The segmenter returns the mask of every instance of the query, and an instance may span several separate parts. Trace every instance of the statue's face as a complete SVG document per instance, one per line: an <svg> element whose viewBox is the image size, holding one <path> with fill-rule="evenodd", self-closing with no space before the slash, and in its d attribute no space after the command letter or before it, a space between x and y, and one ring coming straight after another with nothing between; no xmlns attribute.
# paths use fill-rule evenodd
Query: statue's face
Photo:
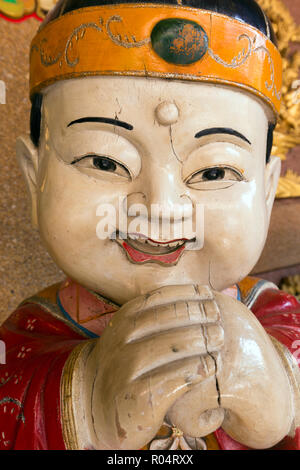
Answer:
<svg viewBox="0 0 300 470"><path fill-rule="evenodd" d="M91 77L80 79L63 81L49 87L44 95L37 186L37 210L40 232L50 253L63 271L85 286L121 303L158 287L171 284L211 284L214 289L221 290L239 281L249 273L258 260L265 242L276 180L266 168L266 147L268 123L267 109L261 102L243 91L217 85L128 77ZM99 239L102 204L109 204L116 212L117 217L106 228L111 236L117 232L117 239ZM176 237L183 205L187 205L184 219L193 220L195 230L197 207L203 207L204 216L197 225L197 233L188 232ZM160 232L151 236L151 204L160 204L170 211L170 217L164 216L159 219ZM137 225L133 214L128 214L134 204L142 204L148 211L149 218L144 214ZM119 232L124 233L124 221L131 224L128 231L137 236L136 241L129 237L125 244ZM162 230L170 224L170 235L165 236ZM204 244L200 242L204 228ZM104 123L102 117L112 120Z"/></svg>

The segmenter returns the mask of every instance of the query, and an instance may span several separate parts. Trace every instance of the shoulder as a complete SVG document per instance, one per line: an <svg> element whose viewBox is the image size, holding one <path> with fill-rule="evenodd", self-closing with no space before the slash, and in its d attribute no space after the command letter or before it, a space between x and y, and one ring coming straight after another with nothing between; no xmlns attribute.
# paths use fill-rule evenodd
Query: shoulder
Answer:
<svg viewBox="0 0 300 470"><path fill-rule="evenodd" d="M238 283L239 295L239 300L244 304L251 310L254 305L259 298L262 298L266 292L270 291L279 293L280 292L277 286L273 283L256 277L248 276Z"/></svg>
<svg viewBox="0 0 300 470"><path fill-rule="evenodd" d="M300 345L300 303L295 297L285 292L281 291L275 285L256 279L255 283L252 277L252 281L246 281L244 286L248 286L247 294L244 298L244 303L249 302L248 306L269 335L287 348L293 354L300 366L299 343Z"/></svg>
<svg viewBox="0 0 300 470"><path fill-rule="evenodd" d="M63 336L72 339L83 337L64 316L61 311L57 303L57 295L62 283L57 283L42 290L35 295L24 300L17 308L7 319L0 328L0 335L8 336L19 334L48 336L48 335L60 337Z"/></svg>
<svg viewBox="0 0 300 470"><path fill-rule="evenodd" d="M299 312L300 304L296 297L286 292L281 291L274 283L253 277L248 277L241 281L238 285L240 293L240 300L258 317L266 315L275 314L279 315L281 314Z"/></svg>

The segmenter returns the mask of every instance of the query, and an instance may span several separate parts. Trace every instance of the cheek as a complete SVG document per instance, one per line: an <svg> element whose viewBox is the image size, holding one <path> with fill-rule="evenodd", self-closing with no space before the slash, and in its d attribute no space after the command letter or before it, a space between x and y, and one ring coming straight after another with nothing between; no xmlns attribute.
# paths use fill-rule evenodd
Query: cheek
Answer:
<svg viewBox="0 0 300 470"><path fill-rule="evenodd" d="M222 213L222 218L217 227L208 221L208 228L209 232L207 241L212 240L214 241L219 251L229 253L231 251L239 251L247 246L249 251L250 250L261 244L265 236L265 226L263 214L253 210L240 210L236 208L229 211L229 213L225 212ZM212 217L212 223L216 218L217 217Z"/></svg>
<svg viewBox="0 0 300 470"><path fill-rule="evenodd" d="M255 264L259 257L265 241L267 232L267 222L265 202L262 190L253 182L246 183L235 189L235 197L226 197L226 191L223 191L223 197L219 196L213 205L206 206L205 213L205 241L204 250L219 262L220 266L225 266L239 264L243 271L249 272Z"/></svg>
<svg viewBox="0 0 300 470"><path fill-rule="evenodd" d="M103 204L108 204L117 213L120 199L124 198L124 188L109 184L103 184L99 181L82 174L75 169L60 162L55 161L49 164L45 173L47 178L43 180L40 190L38 213L41 234L52 254L61 254L61 256L74 256L82 253L86 256L92 256L93 250L99 250L99 246L108 241L99 240L96 231L100 218L97 214L97 209Z"/></svg>

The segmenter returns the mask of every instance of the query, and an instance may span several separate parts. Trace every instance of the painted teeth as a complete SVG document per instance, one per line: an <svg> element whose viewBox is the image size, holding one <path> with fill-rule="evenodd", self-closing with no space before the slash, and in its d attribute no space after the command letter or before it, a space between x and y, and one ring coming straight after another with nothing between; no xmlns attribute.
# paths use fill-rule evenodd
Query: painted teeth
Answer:
<svg viewBox="0 0 300 470"><path fill-rule="evenodd" d="M161 246L161 245L152 241L148 239L146 242L147 243L152 246L158 247L156 246Z"/></svg>
<svg viewBox="0 0 300 470"><path fill-rule="evenodd" d="M147 244L154 247L167 247L174 248L182 245L185 243L182 241L178 241L167 243L157 243L152 241L152 240L137 236L138 235L130 235L130 237L131 239L143 244Z"/></svg>
<svg viewBox="0 0 300 470"><path fill-rule="evenodd" d="M129 238L133 240L137 240L139 237L136 235L130 235Z"/></svg>
<svg viewBox="0 0 300 470"><path fill-rule="evenodd" d="M173 243L169 243L168 246L173 247L175 247L180 245L184 242L171 242Z"/></svg>
<svg viewBox="0 0 300 470"><path fill-rule="evenodd" d="M138 236L140 235L129 235L130 239L137 241L141 243L146 243L146 240L148 239L141 237Z"/></svg>

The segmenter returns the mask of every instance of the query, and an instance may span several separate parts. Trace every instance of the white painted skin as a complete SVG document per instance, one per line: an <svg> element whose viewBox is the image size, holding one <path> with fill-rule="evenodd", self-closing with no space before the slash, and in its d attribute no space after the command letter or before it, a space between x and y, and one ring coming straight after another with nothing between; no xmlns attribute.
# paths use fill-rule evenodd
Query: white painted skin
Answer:
<svg viewBox="0 0 300 470"><path fill-rule="evenodd" d="M83 285L121 304L131 299L164 285L201 283L221 290L236 283L247 275L256 263L265 243L279 172L280 163L275 159L265 166L268 120L267 107L249 94L234 89L211 85L139 78L109 77L94 77L63 81L45 90L43 104L41 137L37 158L37 173L32 175L33 193L33 218L50 253L60 268ZM118 209L118 198L127 199L128 210L133 203L166 205L172 211L176 204L203 204L205 213L205 237L203 250L185 251L176 266L167 267L156 264L137 265L130 262L122 248L116 243L109 240L99 240L96 235L97 218L96 210L100 203L111 203ZM127 167L133 179L92 168L92 158L70 166L72 160L90 153L109 155ZM186 184L186 179L195 172L213 166L231 167L241 173L243 179L239 182L229 169L225 178L233 181L204 182L194 186ZM175 102L180 114L177 122L170 127L157 123L155 110L162 101ZM82 123L67 127L74 120L90 116L115 117L132 125L133 131L102 123ZM236 137L228 135L215 135L196 139L195 134L204 129L216 127L232 128L247 137L251 145ZM27 152L21 144L20 153Z"/></svg>
<svg viewBox="0 0 300 470"><path fill-rule="evenodd" d="M246 92L227 87L193 83L129 77L92 77L58 82L44 91L40 145L36 149L27 137L18 139L17 152L31 194L33 223L37 226L49 252L63 271L84 286L101 294L122 305L100 339L83 345L83 355L78 356L72 374L72 407L75 417L73 432L80 448L139 449L153 438L166 415L189 436L202 436L217 429L222 423L229 434L244 444L258 448L267 448L279 441L290 431L295 414L293 397L287 373L269 337L249 310L244 305L219 292L245 277L256 263L264 246L280 171L280 160L274 157L266 166L267 129L272 114L262 102ZM128 209L135 203L164 205L170 209L174 226L178 216L178 204L203 204L205 209L204 245L201 249L185 251L176 265L166 267L156 263L140 265L131 262L119 244L110 240L99 240L96 235L97 218L96 211L99 204L110 203L118 210L119 198L127 201ZM106 155L120 164L115 174L94 168L92 158L80 159L88 154ZM67 126L73 121L85 117L116 118L133 126L132 130L104 123L86 122ZM225 168L226 180L202 181L200 172L211 167ZM230 128L245 136L248 141L225 133L195 138L197 132L213 128ZM85 347L91 348L83 360Z"/></svg>

